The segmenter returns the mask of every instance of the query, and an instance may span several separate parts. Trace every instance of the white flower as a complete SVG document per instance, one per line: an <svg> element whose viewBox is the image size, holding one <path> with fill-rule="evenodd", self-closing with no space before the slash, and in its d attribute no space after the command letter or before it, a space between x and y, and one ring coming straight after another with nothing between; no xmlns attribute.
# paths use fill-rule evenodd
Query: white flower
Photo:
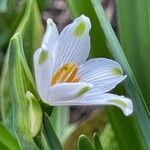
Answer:
<svg viewBox="0 0 150 150"><path fill-rule="evenodd" d="M63 105L114 105L122 109L125 115L131 114L133 110L132 101L124 96L120 96L108 93L107 92L114 88L118 84L126 78L126 75L123 75L123 71L120 65L116 62L112 60L104 58L98 58L87 60L89 55L90 47L90 41L89 32L91 25L89 18L83 15L78 18L72 23L65 27L63 31L59 34L55 24L51 19L47 19L47 27L46 32L43 39L42 46L35 52L34 57L34 65L36 82L38 91L43 101L49 104L54 106Z"/></svg>

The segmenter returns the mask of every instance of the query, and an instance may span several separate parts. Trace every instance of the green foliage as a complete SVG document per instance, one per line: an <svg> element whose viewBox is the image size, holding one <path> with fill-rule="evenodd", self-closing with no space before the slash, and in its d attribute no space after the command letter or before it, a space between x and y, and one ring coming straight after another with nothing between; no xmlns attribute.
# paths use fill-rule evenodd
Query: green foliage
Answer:
<svg viewBox="0 0 150 150"><path fill-rule="evenodd" d="M23 52L23 48L21 36L18 32L17 34L14 35L10 42L9 47L9 53L10 51L9 60L9 70L8 72L10 95L13 106L12 104L12 111L13 109L12 115L13 119L14 130L16 134L18 141L23 149L37 149L37 147L34 142L32 138L31 129L31 125L29 117L29 111L27 111L29 106L28 106L27 102L26 95L25 95L27 91L35 91L35 89L32 76L30 71L27 65L27 63Z"/></svg>
<svg viewBox="0 0 150 150"><path fill-rule="evenodd" d="M16 32L20 32L22 36L23 41L23 46L25 51L24 52L28 63L31 68L32 66L33 58L33 54L36 49L40 47L41 41L43 34L43 27L40 14L37 3L35 0L28 0L27 3L26 9L23 17L16 31Z"/></svg>
<svg viewBox="0 0 150 150"><path fill-rule="evenodd" d="M20 150L20 147L17 141L7 130L0 122L0 148L2 149L9 150L13 149L16 150Z"/></svg>
<svg viewBox="0 0 150 150"><path fill-rule="evenodd" d="M36 1L34 0L28 0L27 3L26 9L21 22L20 23L18 28L17 31L21 33L23 40L23 44L24 52L26 56L28 62L32 67L32 56L35 49L39 47L43 32L43 28ZM8 90L9 89L8 70L9 52L10 52L8 48L8 50L5 59L4 66L2 71L0 87L0 95L1 117L3 121L3 122L11 131L12 117L12 103L10 98L10 94ZM31 29L32 27L32 30L28 30ZM0 38L1 40L1 36Z"/></svg>
<svg viewBox="0 0 150 150"><path fill-rule="evenodd" d="M0 3L0 12L6 12L7 10L7 2L8 4L7 0L1 0Z"/></svg>
<svg viewBox="0 0 150 150"><path fill-rule="evenodd" d="M45 136L52 150L62 150L62 148L57 136L56 133L55 133L53 128L50 122L50 120L47 114L44 114L44 123L43 121L44 125L44 128Z"/></svg>
<svg viewBox="0 0 150 150"><path fill-rule="evenodd" d="M90 118L81 124L76 124L69 127L69 107L62 107L54 108L41 101L38 94L33 76L33 55L35 50L40 47L43 34L43 27L41 19L41 11L47 8L51 1L49 0L0 0L0 49L6 54L3 69L1 74L0 91L0 149L17 150L24 149L63 150L60 142L64 142L64 146L65 150L78 148L78 150L120 150L134 149L139 150L150 150L150 127L149 110L150 106L149 97L149 81L150 71L149 66L150 62L149 55L149 48L150 44L149 35L149 2L146 0L141 1L133 0L121 1L123 0L117 0L118 16L120 39L122 48L105 14L103 9L98 0L85 0L67 0L69 6L72 12L74 17L84 14L91 18L92 28L90 33L91 39L91 57L112 57L121 64L125 72L128 76L124 84L125 89L128 95L133 101L134 107L134 111L133 115L127 118L116 108L110 108L106 109L110 119L111 125L107 122L107 118L103 112L97 112ZM85 29L85 25L82 21L73 33L77 36L81 36ZM48 54L43 53L39 63L43 63ZM118 70L113 70L115 74L123 74ZM101 134L92 134L98 130ZM9 41L9 46L7 52L6 51ZM135 76L138 82L135 81ZM131 69L129 64L131 64ZM140 87L142 91L141 94Z"/></svg>
<svg viewBox="0 0 150 150"><path fill-rule="evenodd" d="M102 150L102 145L101 144L97 133L95 133L93 138L94 140L94 142L95 150Z"/></svg>
<svg viewBox="0 0 150 150"><path fill-rule="evenodd" d="M0 50L4 50L2 51L6 52L8 44L10 39L14 33L18 25L19 24L24 12L26 4L26 0L0 0Z"/></svg>
<svg viewBox="0 0 150 150"><path fill-rule="evenodd" d="M61 107L56 107L54 108L52 113L50 117L51 123L57 135L61 141L62 142L64 140L63 137L68 128L69 124L69 118L70 120L69 116L70 116L69 114L70 110L69 112L69 107L67 106L59 106Z"/></svg>
<svg viewBox="0 0 150 150"><path fill-rule="evenodd" d="M79 138L78 143L78 150L86 150L84 149L89 150L94 150L94 146L93 145L90 141L87 136L83 135L82 134Z"/></svg>
<svg viewBox="0 0 150 150"><path fill-rule="evenodd" d="M117 142L117 140L110 124L107 124L105 128L101 134L100 136L100 140L103 148L103 150L111 150L109 149L114 150L120 150L119 146Z"/></svg>
<svg viewBox="0 0 150 150"><path fill-rule="evenodd" d="M150 2L146 0L138 0L140 1L134 0L130 1L130 0L123 1L121 0L117 0L118 16L118 20L119 24L118 25L120 36L121 43L125 53L132 68L140 88L142 92L146 102L148 108L150 111L150 103L149 99L150 95L150 84L149 86L150 80L150 68L149 70L150 59L149 55L150 55L149 51L150 47L150 37L149 39L150 32L149 27L150 22L149 18L150 14L149 8L150 10Z"/></svg>

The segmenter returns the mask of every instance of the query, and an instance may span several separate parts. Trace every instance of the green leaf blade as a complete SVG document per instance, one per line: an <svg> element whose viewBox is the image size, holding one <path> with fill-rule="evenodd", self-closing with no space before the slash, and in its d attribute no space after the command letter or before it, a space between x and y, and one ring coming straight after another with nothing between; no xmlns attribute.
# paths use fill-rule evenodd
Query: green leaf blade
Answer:
<svg viewBox="0 0 150 150"><path fill-rule="evenodd" d="M87 136L83 135L80 135L78 142L78 150L86 150L84 149L89 150L94 150L93 144L91 143Z"/></svg>
<svg viewBox="0 0 150 150"><path fill-rule="evenodd" d="M19 33L14 35L10 42L9 49L10 53L9 60L9 73L8 71L9 78L9 82L10 94L12 102L13 118L13 127L16 134L16 136L20 145L23 149L38 149L36 145L33 140L30 127L30 122L29 117L27 100L25 95L28 90L32 91L36 91L34 89L34 85L33 81L32 76L28 67L27 64L23 51L22 40L21 41L21 36Z"/></svg>
<svg viewBox="0 0 150 150"><path fill-rule="evenodd" d="M6 147L4 148L10 150L11 149L17 150L21 150L19 145L17 141L18 140L14 138L2 124L0 122L0 146L2 150L3 148L2 146Z"/></svg>
<svg viewBox="0 0 150 150"><path fill-rule="evenodd" d="M63 150L58 138L55 132L54 131L53 127L52 127L51 123L47 114L44 114L44 131L47 138L47 140L52 150Z"/></svg>

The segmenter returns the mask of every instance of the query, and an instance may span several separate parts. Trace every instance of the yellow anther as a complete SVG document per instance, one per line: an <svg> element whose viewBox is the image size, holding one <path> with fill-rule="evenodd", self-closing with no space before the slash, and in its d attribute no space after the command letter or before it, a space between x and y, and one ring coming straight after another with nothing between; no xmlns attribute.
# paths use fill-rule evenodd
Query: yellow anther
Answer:
<svg viewBox="0 0 150 150"><path fill-rule="evenodd" d="M75 68L76 64L68 64L68 69L67 67L66 71L63 76L61 80L60 81L60 82L64 82L69 75L73 70Z"/></svg>
<svg viewBox="0 0 150 150"><path fill-rule="evenodd" d="M70 82L79 82L80 78L81 77L76 77L77 71L78 73L78 68L76 64L74 63L68 63L70 64L65 64L60 68L58 70L54 75L52 78L51 83L53 85L57 83Z"/></svg>
<svg viewBox="0 0 150 150"><path fill-rule="evenodd" d="M67 82L72 82L72 81L75 77L77 73L78 69L79 68L75 68L69 77L66 81Z"/></svg>
<svg viewBox="0 0 150 150"><path fill-rule="evenodd" d="M51 83L52 85L56 84L62 74L63 71L66 70L66 69L68 65L69 64L66 64L62 66L56 73L53 77Z"/></svg>
<svg viewBox="0 0 150 150"><path fill-rule="evenodd" d="M71 83L79 82L80 81L80 77L79 76L77 77L71 81L73 82Z"/></svg>

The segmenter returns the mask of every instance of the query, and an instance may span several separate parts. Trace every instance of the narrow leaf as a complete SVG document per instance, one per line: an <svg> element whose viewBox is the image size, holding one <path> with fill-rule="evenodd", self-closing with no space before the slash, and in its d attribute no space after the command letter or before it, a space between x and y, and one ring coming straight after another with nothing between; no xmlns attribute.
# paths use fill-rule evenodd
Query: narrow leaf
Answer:
<svg viewBox="0 0 150 150"><path fill-rule="evenodd" d="M102 147L99 137L98 137L97 133L95 133L93 138L94 140L94 142L95 150L103 150Z"/></svg>
<svg viewBox="0 0 150 150"><path fill-rule="evenodd" d="M56 107L54 108L52 113L50 117L51 123L57 135L62 142L63 140L63 136L65 133L69 124L69 107L65 106L59 106L61 107Z"/></svg>
<svg viewBox="0 0 150 150"><path fill-rule="evenodd" d="M27 3L26 9L23 17L16 31L16 32L20 32L22 36L23 41L23 45L26 58L28 63L30 67L31 68L32 68L33 58L33 54L36 49L40 47L43 34L43 27L40 14L36 0L28 0Z"/></svg>
<svg viewBox="0 0 150 150"><path fill-rule="evenodd" d="M2 51L6 52L9 42L10 39L14 33L23 15L26 4L26 0L0 0L0 50L4 50Z"/></svg>
<svg viewBox="0 0 150 150"><path fill-rule="evenodd" d="M2 12L6 12L7 10L7 5L8 1L6 0L0 0L0 14Z"/></svg>
<svg viewBox="0 0 150 150"><path fill-rule="evenodd" d="M25 95L27 91L32 91L34 94L35 90L35 89L32 76L30 71L27 65L27 63L24 55L22 42L21 35L18 33L14 35L10 42L9 47L10 54L9 57L9 67L8 65L9 71L8 73L9 77L9 84L10 94L13 106L12 108L13 112L12 111L13 117L13 124L14 130L16 134L18 141L22 149L37 149L37 147L33 140L31 131L29 115L27 101L26 95Z"/></svg>
<svg viewBox="0 0 150 150"><path fill-rule="evenodd" d="M82 134L79 138L78 143L78 150L94 150L94 148L92 144L88 138L87 136L83 135Z"/></svg>
<svg viewBox="0 0 150 150"><path fill-rule="evenodd" d="M44 114L44 131L47 138L47 140L52 150L62 150L62 147L58 138L55 132L54 131L53 127L52 126L48 115L46 114Z"/></svg>
<svg viewBox="0 0 150 150"><path fill-rule="evenodd" d="M145 0L141 0L137 1L138 0L131 0L133 1L127 0L123 1L121 0L117 0L118 16L119 28L121 43L125 53L130 63L133 70L138 83L141 88L142 86L141 90L146 101L147 106L150 111L150 103L149 99L150 95L150 71L149 67L150 61L150 50L149 52L150 44L150 37L149 39L150 31L149 29L150 25L150 1ZM128 17L131 15L132 13L132 17Z"/></svg>
<svg viewBox="0 0 150 150"><path fill-rule="evenodd" d="M100 139L103 149L104 150L110 150L108 149L115 150L120 150L120 149L117 142L115 135L112 129L110 124L107 124L104 130L103 131L100 135Z"/></svg>
<svg viewBox="0 0 150 150"><path fill-rule="evenodd" d="M5 146L6 149L11 149L9 150L13 149L16 150L20 150L20 147L17 141L18 140L14 138L2 124L0 122L0 146L2 150L2 146Z"/></svg>

